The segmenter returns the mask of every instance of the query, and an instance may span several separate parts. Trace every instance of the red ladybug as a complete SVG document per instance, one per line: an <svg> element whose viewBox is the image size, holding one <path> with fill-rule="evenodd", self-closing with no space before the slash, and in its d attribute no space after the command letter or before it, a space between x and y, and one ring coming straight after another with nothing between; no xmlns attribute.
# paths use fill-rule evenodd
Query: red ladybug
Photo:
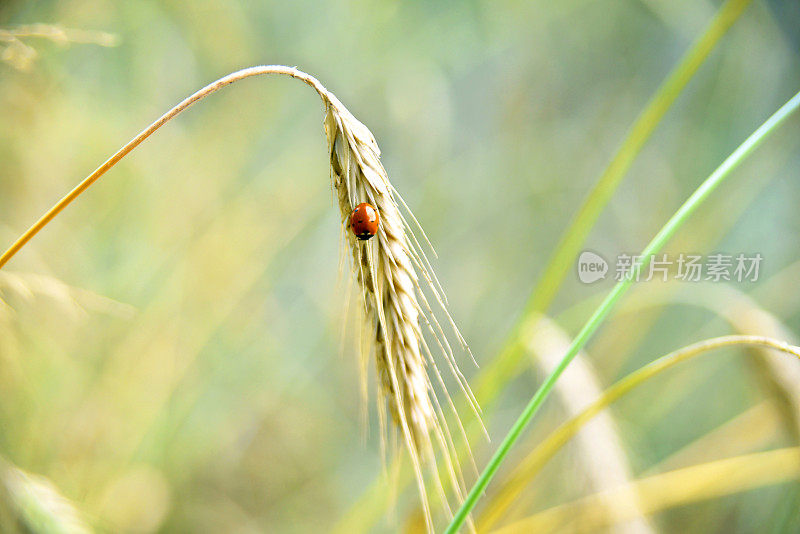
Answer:
<svg viewBox="0 0 800 534"><path fill-rule="evenodd" d="M350 227L356 237L360 240L369 240L377 233L379 221L379 215L377 209L367 203L360 203L353 211L350 216Z"/></svg>

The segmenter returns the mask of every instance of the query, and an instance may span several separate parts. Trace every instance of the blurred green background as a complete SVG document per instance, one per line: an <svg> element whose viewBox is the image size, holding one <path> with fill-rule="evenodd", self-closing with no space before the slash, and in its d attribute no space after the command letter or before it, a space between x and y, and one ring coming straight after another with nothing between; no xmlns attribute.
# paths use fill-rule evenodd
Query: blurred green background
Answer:
<svg viewBox="0 0 800 534"><path fill-rule="evenodd" d="M0 272L0 454L8 464L46 479L99 532L323 532L333 528L382 475L373 394L368 436L362 439L354 318L343 311L347 285L338 277L339 224L330 185L321 106L314 92L294 80L261 77L224 89L174 120L108 173ZM376 135L389 176L421 222L440 256L433 264L449 298L450 310L483 368L496 357L564 230L651 95L712 18L721 3L697 0L388 2L364 0L318 2L15 0L0 2L0 29L38 22L112 33L120 38L116 47L24 39L37 54L27 69L0 62L0 248L5 248L52 204L147 124L197 88L238 68L267 63L295 65L319 78ZM588 347L586 357L601 389L654 358L696 340L735 331L779 335L790 340L800 326L800 210L800 122L795 118L745 164L668 248L670 253L761 253L764 258L758 283L641 284ZM800 87L798 3L754 1L710 55L642 151L585 245L609 259L640 250L695 187L756 127ZM730 349L671 371L617 403L612 411L632 477L727 456L796 445L800 383L777 385L774 368ZM789 482L675 507L647 517L655 532L795 532L800 528L798 483ZM586 478L585 451L570 443L533 483L520 517L595 492ZM487 424L494 443L475 440L477 466L485 463L542 378L535 363L505 385ZM584 286L571 270L549 314L567 335L575 333L613 281ZM497 479L568 415L556 394ZM374 532L407 529L418 500L411 487L400 493L396 510L380 509ZM735 305L744 307L739 325L721 317ZM719 442L712 439L731 420L740 426ZM671 462L680 451L697 444L698 454ZM479 372L463 356L460 363L468 378Z"/></svg>

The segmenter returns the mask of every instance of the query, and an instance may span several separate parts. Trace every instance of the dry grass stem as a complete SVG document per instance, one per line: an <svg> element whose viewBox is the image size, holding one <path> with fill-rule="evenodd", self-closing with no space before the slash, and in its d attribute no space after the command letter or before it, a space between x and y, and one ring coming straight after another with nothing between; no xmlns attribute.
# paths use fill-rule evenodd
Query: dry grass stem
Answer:
<svg viewBox="0 0 800 534"><path fill-rule="evenodd" d="M19 526L19 532L57 533L64 534L88 534L92 532L81 513L70 500L63 496L51 481L43 477L27 473L0 457L0 509L4 517L10 516L12 523L4 523L6 529L15 524Z"/></svg>
<svg viewBox="0 0 800 534"><path fill-rule="evenodd" d="M579 432L575 439L587 481L594 490L599 491L629 483L633 476L617 424L610 410L603 410ZM602 394L602 388L587 354L580 351L555 388L563 407L571 417L576 416ZM545 373L549 373L557 365L560 355L565 352L570 342L568 335L553 321L542 314L530 320L523 336L526 349ZM643 534L655 532L645 515L632 513L616 525L616 531L621 534ZM621 494L619 498L627 498L626 510L634 511L640 507L635 494ZM623 506L617 502L616 507Z"/></svg>
<svg viewBox="0 0 800 534"><path fill-rule="evenodd" d="M611 404L647 380L680 363L716 349L735 346L742 347L762 347L800 359L800 348L775 339L761 336L731 335L701 341L674 351L650 363L625 377L607 389L595 400L579 414L566 421L528 454L505 483L502 489L490 502L481 519L481 526L494 524L500 517L505 517L508 510L549 459L586 424L599 414ZM629 497L635 497L643 513L647 514L647 507L641 499L641 495L630 494ZM624 518L629 518L636 507L630 505L630 498L624 506L627 510ZM611 505L623 505L619 494ZM609 512L613 517L616 512Z"/></svg>
<svg viewBox="0 0 800 534"><path fill-rule="evenodd" d="M38 23L10 28L0 28L0 60L22 71L28 70L36 59L38 55L35 48L24 41L31 39L45 39L53 42L61 46L66 46L70 44L89 44L107 47L116 46L119 42L118 36L107 32L67 28L58 25Z"/></svg>
<svg viewBox="0 0 800 534"><path fill-rule="evenodd" d="M268 74L286 75L303 81L319 93L325 108L324 124L329 147L332 181L342 217L342 230L349 213L361 202L368 202L378 209L381 220L376 237L369 241L359 241L349 232L344 232L353 272L360 291L364 336L362 360L373 355L384 401L379 402L379 416L384 429L388 429L386 408L410 456L422 503L427 529L432 532L433 524L423 471L428 470L444 509L452 516L446 491L440 479L435 459L441 454L451 490L459 503L463 498L464 484L457 458L455 443L433 385L437 382L465 442L466 435L453 402L447 393L444 380L434 360L433 351L423 333L423 328L429 331L456 382L467 397L479 421L478 405L457 365L454 352L441 324L434 314L432 303L440 307L461 347L469 353L466 343L446 309L446 299L427 258L400 209L401 204L427 240L419 224L392 185L380 161L380 151L371 132L348 111L341 102L314 77L291 67L271 65L252 67L235 72L204 87L175 106L121 148L47 212L0 257L0 269L38 232L112 167L163 125L196 102L225 86L249 77ZM428 297L423 290L423 285L428 287Z"/></svg>
<svg viewBox="0 0 800 534"><path fill-rule="evenodd" d="M727 458L658 474L637 480L629 485L617 487L539 512L525 519L494 531L495 534L508 534L538 532L556 532L591 533L613 529L619 519L629 517L637 511L621 507L613 515L608 513L608 505L625 501L619 498L621 494L636 493L646 514L655 514L670 508L725 496L769 485L796 480L800 474L800 447L791 447Z"/></svg>

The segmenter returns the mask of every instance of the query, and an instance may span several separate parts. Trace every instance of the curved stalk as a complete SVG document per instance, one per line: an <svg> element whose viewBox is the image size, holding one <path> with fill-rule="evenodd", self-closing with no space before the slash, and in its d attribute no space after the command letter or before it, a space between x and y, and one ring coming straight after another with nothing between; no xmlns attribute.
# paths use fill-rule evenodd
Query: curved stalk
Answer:
<svg viewBox="0 0 800 534"><path fill-rule="evenodd" d="M772 133L800 107L800 92L798 92L740 145L697 189L667 222L642 252L639 259L625 278L616 284L577 335L559 363L540 386L501 443L446 530L446 534L454 534L462 526L509 452L547 397L564 370L605 320L621 297L625 294L638 274L686 222L689 218L720 184Z"/></svg>
<svg viewBox="0 0 800 534"><path fill-rule="evenodd" d="M506 512L523 490L550 459L591 420L610 405L643 383L678 364L719 348L738 346L763 347L794 356L800 360L800 348L788 344L770 337L745 335L729 335L705 340L678 349L649 363L628 375L610 387L599 397L580 413L570 419L559 427L529 453L512 474L501 492L496 495L482 515L478 526L480 531L488 531Z"/></svg>
<svg viewBox="0 0 800 534"><path fill-rule="evenodd" d="M268 74L286 75L301 80L315 89L325 103L330 101L331 95L317 79L295 68L278 65L267 65L247 68L234 72L207 85L179 103L142 131L121 148L51 208L10 246L0 257L0 269L41 230L72 202L84 192L104 174L158 129L193 104L225 86L249 77Z"/></svg>
<svg viewBox="0 0 800 534"><path fill-rule="evenodd" d="M522 358L523 348L520 342L521 328L529 318L546 313L600 215L627 173L639 153L669 110L721 39L749 5L752 0L727 0L720 8L703 33L664 80L631 126L624 140L594 185L568 227L563 234L546 264L544 271L532 290L516 324L512 327L497 358L480 375L476 387L476 393L479 400L494 397L501 386L517 373Z"/></svg>

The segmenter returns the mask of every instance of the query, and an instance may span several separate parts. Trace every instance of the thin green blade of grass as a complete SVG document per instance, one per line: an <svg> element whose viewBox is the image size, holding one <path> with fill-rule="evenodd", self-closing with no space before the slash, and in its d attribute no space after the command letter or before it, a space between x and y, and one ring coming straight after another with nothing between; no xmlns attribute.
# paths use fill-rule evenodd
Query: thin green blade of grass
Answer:
<svg viewBox="0 0 800 534"><path fill-rule="evenodd" d="M638 154L675 101L714 48L752 0L728 0L718 11L705 30L662 83L631 127L628 134L589 194L555 249L541 277L532 291L520 319L514 327L500 355L484 373L475 389L478 399L483 402L494 395L513 373L519 362L523 351L519 342L520 328L530 316L546 312L603 209L611 198Z"/></svg>
<svg viewBox="0 0 800 534"><path fill-rule="evenodd" d="M770 337L741 335L730 335L706 340L681 348L655 360L628 375L610 387L580 413L565 422L529 453L517 468L504 487L490 503L479 521L479 530L489 529L501 518L526 486L555 454L590 421L607 407L650 379L679 364L719 348L735 346L747 346L764 347L792 355L800 359L800 349Z"/></svg>
<svg viewBox="0 0 800 534"><path fill-rule="evenodd" d="M543 311L548 308L580 249L603 209L611 198L643 146L677 98L721 38L752 0L729 0L718 12L704 33L664 81L632 126L627 137L606 168L557 246L545 271L532 294L525 311Z"/></svg>
<svg viewBox="0 0 800 534"><path fill-rule="evenodd" d="M653 255L659 251L664 245L685 223L719 185L772 133L792 115L800 106L800 93L797 93L741 144L698 188L677 211L645 248L628 275L617 283L586 323L575 338L559 364L549 375L531 399L504 439L480 476L446 530L450 534L455 533L467 518L510 450L539 409L558 379L575 356L604 321L619 300L629 288L643 266L648 265Z"/></svg>

